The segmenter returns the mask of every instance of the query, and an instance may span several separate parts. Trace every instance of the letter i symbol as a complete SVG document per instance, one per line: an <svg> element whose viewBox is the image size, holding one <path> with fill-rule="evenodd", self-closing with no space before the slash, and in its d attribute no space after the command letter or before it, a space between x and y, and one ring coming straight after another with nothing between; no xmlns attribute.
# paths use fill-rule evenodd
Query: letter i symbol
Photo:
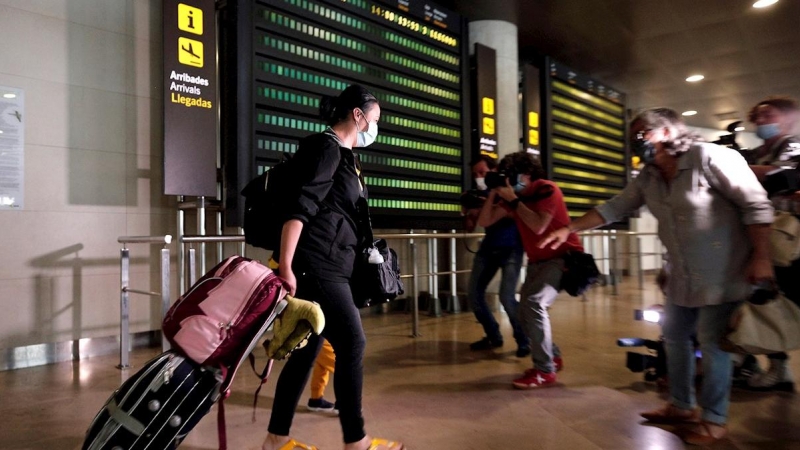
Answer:
<svg viewBox="0 0 800 450"><path fill-rule="evenodd" d="M203 13L202 9L196 8L179 2L178 7L178 29L197 35L203 35Z"/></svg>

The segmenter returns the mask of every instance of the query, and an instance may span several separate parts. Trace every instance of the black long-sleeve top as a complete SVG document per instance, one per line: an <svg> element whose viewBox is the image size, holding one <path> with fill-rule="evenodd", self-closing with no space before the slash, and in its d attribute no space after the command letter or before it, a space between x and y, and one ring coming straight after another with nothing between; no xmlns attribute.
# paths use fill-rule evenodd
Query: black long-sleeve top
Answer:
<svg viewBox="0 0 800 450"><path fill-rule="evenodd" d="M300 141L298 149L292 161L295 173L301 186L299 197L290 210L290 218L302 221L304 225L294 257L293 270L300 273L309 273L322 279L334 281L347 281L351 277L357 251L364 236L358 207L366 208L366 189L359 177L356 157L351 149L340 145L337 139L329 133L319 133L307 137Z"/></svg>

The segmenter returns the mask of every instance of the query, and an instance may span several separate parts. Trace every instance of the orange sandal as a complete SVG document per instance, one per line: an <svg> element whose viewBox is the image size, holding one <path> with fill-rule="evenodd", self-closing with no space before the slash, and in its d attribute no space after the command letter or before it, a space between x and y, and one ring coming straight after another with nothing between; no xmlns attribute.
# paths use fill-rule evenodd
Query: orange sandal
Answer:
<svg viewBox="0 0 800 450"><path fill-rule="evenodd" d="M687 444L694 445L707 446L713 444L726 437L728 431L726 426L706 421L701 421L692 428L682 433L681 437Z"/></svg>
<svg viewBox="0 0 800 450"><path fill-rule="evenodd" d="M293 450L297 449L304 450L318 450L317 447L309 445L299 442L294 439L292 439L278 449L280 450Z"/></svg>
<svg viewBox="0 0 800 450"><path fill-rule="evenodd" d="M405 450L404 444L394 441L389 441L385 439L377 438L373 438L370 443L370 445L366 450L381 450L382 447L388 450Z"/></svg>

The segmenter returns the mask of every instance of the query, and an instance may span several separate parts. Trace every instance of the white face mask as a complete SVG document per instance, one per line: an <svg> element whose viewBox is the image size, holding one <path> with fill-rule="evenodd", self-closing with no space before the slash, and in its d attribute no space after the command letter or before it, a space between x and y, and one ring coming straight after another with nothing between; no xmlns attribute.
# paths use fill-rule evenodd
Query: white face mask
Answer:
<svg viewBox="0 0 800 450"><path fill-rule="evenodd" d="M475 178L475 181L477 189L482 190L487 190L488 188L486 184L485 183L485 178L481 177L482 178Z"/></svg>
<svg viewBox="0 0 800 450"><path fill-rule="evenodd" d="M377 122L368 122L368 126L367 131L358 131L356 147L366 147L374 143L378 135L378 127ZM364 116L363 116L366 121L365 114Z"/></svg>

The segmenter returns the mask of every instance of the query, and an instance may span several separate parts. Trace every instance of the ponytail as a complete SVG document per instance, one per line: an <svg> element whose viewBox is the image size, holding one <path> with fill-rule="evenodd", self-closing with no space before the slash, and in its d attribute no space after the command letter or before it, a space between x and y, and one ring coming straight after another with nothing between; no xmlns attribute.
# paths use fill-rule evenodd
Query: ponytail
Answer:
<svg viewBox="0 0 800 450"><path fill-rule="evenodd" d="M335 119L336 110L338 105L338 97L323 95L320 100L320 117L324 123L330 125L334 125L339 121Z"/></svg>
<svg viewBox="0 0 800 450"><path fill-rule="evenodd" d="M359 85L355 84L348 87L336 97L323 95L320 100L320 117L328 126L333 126L342 121L347 119L351 111L356 108L360 109L365 113L374 106L378 104L377 98L363 87Z"/></svg>

